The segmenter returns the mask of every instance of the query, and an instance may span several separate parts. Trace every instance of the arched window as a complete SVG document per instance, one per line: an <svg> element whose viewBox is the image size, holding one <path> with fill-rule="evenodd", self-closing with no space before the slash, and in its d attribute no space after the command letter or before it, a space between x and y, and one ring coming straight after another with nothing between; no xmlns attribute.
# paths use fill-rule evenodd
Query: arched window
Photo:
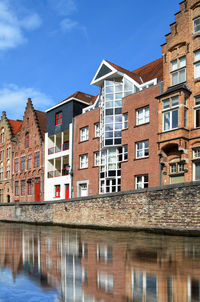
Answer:
<svg viewBox="0 0 200 302"><path fill-rule="evenodd" d="M28 148L29 146L29 133L27 132L25 136L25 148Z"/></svg>

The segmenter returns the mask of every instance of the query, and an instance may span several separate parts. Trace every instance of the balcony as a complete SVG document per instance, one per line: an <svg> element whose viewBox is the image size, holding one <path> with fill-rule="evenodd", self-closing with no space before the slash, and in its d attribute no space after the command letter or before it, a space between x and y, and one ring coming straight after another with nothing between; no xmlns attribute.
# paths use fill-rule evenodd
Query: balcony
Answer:
<svg viewBox="0 0 200 302"><path fill-rule="evenodd" d="M53 155L51 154L57 153L63 151L69 150L69 141L65 142L66 143L59 145L54 146L56 147L52 147L48 149L48 155Z"/></svg>
<svg viewBox="0 0 200 302"><path fill-rule="evenodd" d="M50 178L58 177L63 176L69 175L69 170L67 169L61 169L63 170L58 170L50 171L47 173L47 177Z"/></svg>

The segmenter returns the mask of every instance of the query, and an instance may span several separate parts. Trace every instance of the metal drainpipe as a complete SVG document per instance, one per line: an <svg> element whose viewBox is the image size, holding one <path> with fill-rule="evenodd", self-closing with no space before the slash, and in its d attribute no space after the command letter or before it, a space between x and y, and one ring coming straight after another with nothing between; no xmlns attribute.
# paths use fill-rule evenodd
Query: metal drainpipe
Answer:
<svg viewBox="0 0 200 302"><path fill-rule="evenodd" d="M162 168L161 159L161 155L159 155L159 186L161 186L162 180Z"/></svg>

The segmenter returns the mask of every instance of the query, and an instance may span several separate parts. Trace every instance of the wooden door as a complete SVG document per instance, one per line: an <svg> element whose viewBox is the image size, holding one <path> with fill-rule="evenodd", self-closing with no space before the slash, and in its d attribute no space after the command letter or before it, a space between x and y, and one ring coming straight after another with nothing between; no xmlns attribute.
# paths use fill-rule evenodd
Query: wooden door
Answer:
<svg viewBox="0 0 200 302"><path fill-rule="evenodd" d="M40 182L36 182L35 185L35 201L38 202L40 201Z"/></svg>
<svg viewBox="0 0 200 302"><path fill-rule="evenodd" d="M66 184L65 187L65 199L69 199L69 184Z"/></svg>

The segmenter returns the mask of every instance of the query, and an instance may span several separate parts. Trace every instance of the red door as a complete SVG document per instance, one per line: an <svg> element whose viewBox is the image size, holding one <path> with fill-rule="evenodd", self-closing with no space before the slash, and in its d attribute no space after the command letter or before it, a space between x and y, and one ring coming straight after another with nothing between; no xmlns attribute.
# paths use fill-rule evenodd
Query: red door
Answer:
<svg viewBox="0 0 200 302"><path fill-rule="evenodd" d="M35 201L38 202L40 201L40 182L41 181L37 180L35 182Z"/></svg>
<svg viewBox="0 0 200 302"><path fill-rule="evenodd" d="M65 199L69 199L69 184L66 184L65 187Z"/></svg>

